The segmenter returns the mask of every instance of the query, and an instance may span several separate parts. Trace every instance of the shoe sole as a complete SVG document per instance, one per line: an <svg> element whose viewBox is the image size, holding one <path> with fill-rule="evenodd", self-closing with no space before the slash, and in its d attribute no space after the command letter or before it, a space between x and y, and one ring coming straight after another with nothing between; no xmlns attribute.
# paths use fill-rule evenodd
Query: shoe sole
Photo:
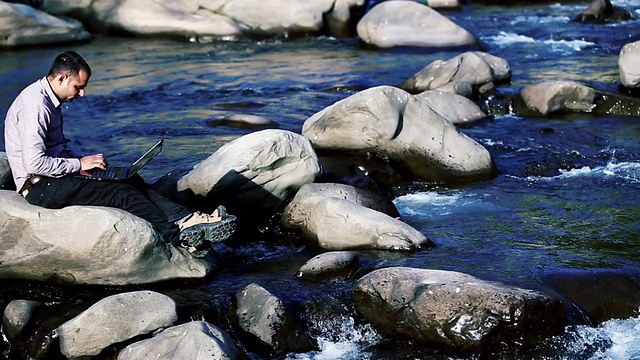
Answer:
<svg viewBox="0 0 640 360"><path fill-rule="evenodd" d="M182 243L199 249L205 242L218 243L226 240L236 231L236 216L232 215L226 215L225 218L213 223L198 224L185 229L180 233L180 239Z"/></svg>

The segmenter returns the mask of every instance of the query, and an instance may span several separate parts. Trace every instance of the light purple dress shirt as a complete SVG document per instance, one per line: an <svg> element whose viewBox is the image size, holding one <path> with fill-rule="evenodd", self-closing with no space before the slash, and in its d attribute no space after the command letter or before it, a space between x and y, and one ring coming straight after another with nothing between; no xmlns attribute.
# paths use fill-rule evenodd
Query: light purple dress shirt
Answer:
<svg viewBox="0 0 640 360"><path fill-rule="evenodd" d="M30 176L37 175L57 177L80 171L81 167L80 161L70 148L63 132L63 121L60 101L56 96L46 78L46 76L25 88L14 101L8 110L5 121L5 141L6 153L18 192Z"/></svg>

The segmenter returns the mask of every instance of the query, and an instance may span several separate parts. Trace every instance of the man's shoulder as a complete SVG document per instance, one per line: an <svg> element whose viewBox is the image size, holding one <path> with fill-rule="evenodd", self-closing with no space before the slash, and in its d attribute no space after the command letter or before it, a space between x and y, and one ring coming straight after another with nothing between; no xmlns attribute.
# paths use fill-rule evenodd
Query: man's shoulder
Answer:
<svg viewBox="0 0 640 360"><path fill-rule="evenodd" d="M14 102L14 106L22 106L26 105L31 106L37 106L41 105L48 106L52 105L46 90L42 84L42 79L34 82L23 89Z"/></svg>

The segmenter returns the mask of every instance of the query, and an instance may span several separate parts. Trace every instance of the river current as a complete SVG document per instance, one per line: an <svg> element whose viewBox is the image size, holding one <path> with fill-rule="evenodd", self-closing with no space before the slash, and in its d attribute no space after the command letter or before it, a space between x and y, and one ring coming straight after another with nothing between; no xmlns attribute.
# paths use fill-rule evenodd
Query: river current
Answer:
<svg viewBox="0 0 640 360"><path fill-rule="evenodd" d="M213 42L137 39L100 36L86 44L0 51L0 112L3 116L19 90L44 75L56 53L71 48L83 55L94 68L86 97L64 106L66 133L79 153L104 152L115 162L131 159L160 138L166 138L163 153L142 172L149 182L176 168L189 167L206 158L224 144L253 130L212 126L210 122L234 114L260 115L276 122L280 128L300 133L304 121L316 112L360 90L380 85L397 85L433 61L457 56L460 51L379 51L362 48L355 39L340 40L324 37L288 40ZM500 173L495 179L453 187L435 187L415 183L407 194L394 199L403 219L436 242L436 248L413 253L361 252L362 272L391 265L457 271L522 287L546 290L545 275L569 271L614 270L635 276L640 274L640 119L583 115L526 119L506 112L460 130L489 149ZM463 10L443 13L479 38L485 51L509 61L512 71L512 82L500 88L511 93L528 84L557 79L581 81L603 91L617 91L619 53L623 45L640 39L640 20L600 25L574 23L569 20L586 7L587 3L543 4L509 7L465 5ZM205 283L157 290L178 298L184 306L224 302L239 288L254 281L291 303L297 303L321 348L318 352L286 355L288 359L444 359L407 344L397 345L384 342L375 331L353 318L350 291L356 279L340 279L327 284L305 284L293 276L298 268L318 251L286 241L269 241L257 238L238 246L216 245L225 267ZM542 353L549 359L640 359L640 318L612 319L598 326L578 325L568 327L565 336L550 340ZM86 296L84 289L37 289L37 285L18 287L2 284L5 300L29 296L30 291L49 294L51 302L78 301ZM611 1L640 19L640 0Z"/></svg>

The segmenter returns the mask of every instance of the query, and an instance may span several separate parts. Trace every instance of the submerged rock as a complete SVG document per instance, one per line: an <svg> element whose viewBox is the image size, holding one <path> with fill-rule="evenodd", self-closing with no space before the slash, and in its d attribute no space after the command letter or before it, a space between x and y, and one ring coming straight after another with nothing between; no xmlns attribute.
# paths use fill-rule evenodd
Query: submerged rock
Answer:
<svg viewBox="0 0 640 360"><path fill-rule="evenodd" d="M559 301L539 292L486 281L458 272L395 267L376 270L362 277L357 283L353 293L357 310L362 314L383 334L394 338L409 339L430 348L464 354L475 353L490 358L500 351L517 354L536 345L549 336L562 333L567 322L566 314L563 304Z"/></svg>
<svg viewBox="0 0 640 360"><path fill-rule="evenodd" d="M342 276L347 276L357 269L358 265L358 254L353 251L330 251L318 255L314 257L301 266L296 276L305 280L319 282L330 278Z"/></svg>

